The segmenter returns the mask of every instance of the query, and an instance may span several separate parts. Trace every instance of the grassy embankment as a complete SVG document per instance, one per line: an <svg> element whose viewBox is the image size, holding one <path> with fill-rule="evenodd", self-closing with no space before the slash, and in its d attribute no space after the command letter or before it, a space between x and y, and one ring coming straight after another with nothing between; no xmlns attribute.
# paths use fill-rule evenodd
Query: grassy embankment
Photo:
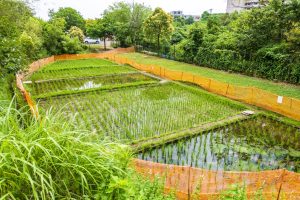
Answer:
<svg viewBox="0 0 300 200"><path fill-rule="evenodd" d="M255 87L271 92L278 95L286 96L300 99L300 86L296 86L291 84L281 83L276 83L268 80L231 73L226 72L198 66L184 63L170 60L147 55L139 53L127 53L120 56L135 60L136 62L144 64L150 64L162 66L167 68L167 69L180 71L192 73L196 75L200 75L206 77L219 81L240 86L244 86Z"/></svg>

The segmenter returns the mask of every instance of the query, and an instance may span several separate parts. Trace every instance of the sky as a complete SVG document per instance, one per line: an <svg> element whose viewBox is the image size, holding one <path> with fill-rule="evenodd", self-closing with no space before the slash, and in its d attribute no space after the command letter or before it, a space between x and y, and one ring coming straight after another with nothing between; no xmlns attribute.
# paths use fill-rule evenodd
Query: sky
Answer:
<svg viewBox="0 0 300 200"><path fill-rule="evenodd" d="M39 0L33 4L36 14L39 17L46 20L48 19L48 10L53 8L56 12L59 7L71 7L79 11L85 19L92 18L99 18L105 9L114 2L125 1L133 4L133 0ZM134 0L134 2L142 3L153 8L160 7L168 12L176 10L182 10L185 14L200 15L205 11L212 9L212 12L215 13L225 12L226 8L227 0Z"/></svg>

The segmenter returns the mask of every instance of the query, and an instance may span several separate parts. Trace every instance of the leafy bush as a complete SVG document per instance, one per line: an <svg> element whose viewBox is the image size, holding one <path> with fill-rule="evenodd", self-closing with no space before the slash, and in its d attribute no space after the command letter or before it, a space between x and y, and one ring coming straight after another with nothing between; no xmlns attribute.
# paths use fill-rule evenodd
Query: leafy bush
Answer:
<svg viewBox="0 0 300 200"><path fill-rule="evenodd" d="M84 36L85 38L83 31L79 28L75 26L72 26L70 30L69 31L69 36L72 38L78 38L80 42L84 42Z"/></svg>
<svg viewBox="0 0 300 200"><path fill-rule="evenodd" d="M62 42L63 49L63 53L75 54L78 53L83 50L83 49L82 45L80 41L77 37L73 38L71 38L68 36L64 36L63 38L64 40Z"/></svg>

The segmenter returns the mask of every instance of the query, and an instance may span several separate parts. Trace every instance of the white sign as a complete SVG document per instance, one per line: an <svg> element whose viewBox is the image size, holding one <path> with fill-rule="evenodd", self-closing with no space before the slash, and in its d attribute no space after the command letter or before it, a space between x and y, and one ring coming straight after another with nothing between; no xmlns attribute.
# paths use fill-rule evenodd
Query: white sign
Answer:
<svg viewBox="0 0 300 200"><path fill-rule="evenodd" d="M278 104L282 104L283 102L283 96L278 96L277 101Z"/></svg>

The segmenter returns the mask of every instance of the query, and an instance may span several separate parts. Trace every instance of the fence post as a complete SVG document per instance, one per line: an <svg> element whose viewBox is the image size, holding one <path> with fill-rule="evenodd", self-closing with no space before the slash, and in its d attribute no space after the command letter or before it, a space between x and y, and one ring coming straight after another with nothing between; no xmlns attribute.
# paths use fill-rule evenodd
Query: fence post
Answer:
<svg viewBox="0 0 300 200"><path fill-rule="evenodd" d="M252 104L256 103L254 101L254 87L251 87L251 96L250 103Z"/></svg>
<svg viewBox="0 0 300 200"><path fill-rule="evenodd" d="M162 70L161 66L160 68L160 78L162 76L161 72Z"/></svg>
<svg viewBox="0 0 300 200"><path fill-rule="evenodd" d="M183 71L181 74L181 81L183 81Z"/></svg>
<svg viewBox="0 0 300 200"><path fill-rule="evenodd" d="M211 86L211 81L213 80L209 79L209 83L208 88L209 90Z"/></svg>
<svg viewBox="0 0 300 200"><path fill-rule="evenodd" d="M188 200L192 199L191 198L191 166L189 166L188 171Z"/></svg>
<svg viewBox="0 0 300 200"><path fill-rule="evenodd" d="M226 91L225 96L227 96L229 87L229 85L228 83Z"/></svg>
<svg viewBox="0 0 300 200"><path fill-rule="evenodd" d="M286 168L285 170L284 168L283 173L280 180L280 185L277 197L277 200L281 199L280 198L281 191L283 183L283 180L286 175Z"/></svg>

